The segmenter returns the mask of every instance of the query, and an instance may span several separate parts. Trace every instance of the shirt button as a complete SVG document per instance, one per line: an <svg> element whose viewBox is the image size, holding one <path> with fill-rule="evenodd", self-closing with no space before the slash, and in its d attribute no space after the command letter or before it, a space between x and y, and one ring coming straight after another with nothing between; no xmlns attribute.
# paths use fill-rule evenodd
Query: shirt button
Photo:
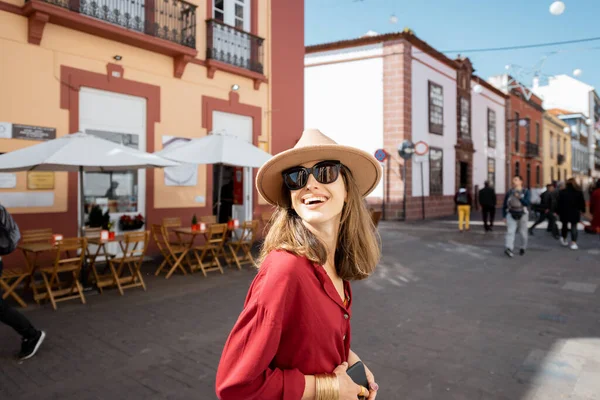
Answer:
<svg viewBox="0 0 600 400"><path fill-rule="evenodd" d="M344 317L346 320L349 319L349 315L348 314L344 314Z"/></svg>

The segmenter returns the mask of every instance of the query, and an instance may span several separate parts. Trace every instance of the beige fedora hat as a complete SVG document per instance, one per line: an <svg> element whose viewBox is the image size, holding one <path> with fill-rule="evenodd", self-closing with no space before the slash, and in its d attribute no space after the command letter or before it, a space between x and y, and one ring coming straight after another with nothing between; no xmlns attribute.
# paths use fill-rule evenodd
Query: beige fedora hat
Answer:
<svg viewBox="0 0 600 400"><path fill-rule="evenodd" d="M257 189L266 201L273 205L283 205L283 182L282 171L311 161L332 160L338 160L350 170L363 197L372 192L380 181L382 174L381 164L370 154L362 150L348 146L340 145L316 129L308 129L303 132L302 136L294 148L282 152L276 155L263 165L258 172L256 180Z"/></svg>

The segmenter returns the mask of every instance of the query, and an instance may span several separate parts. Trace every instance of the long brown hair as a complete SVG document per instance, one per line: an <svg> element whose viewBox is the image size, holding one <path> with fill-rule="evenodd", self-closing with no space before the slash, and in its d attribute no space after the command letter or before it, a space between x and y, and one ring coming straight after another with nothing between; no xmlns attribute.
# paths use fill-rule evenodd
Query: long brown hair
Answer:
<svg viewBox="0 0 600 400"><path fill-rule="evenodd" d="M576 179L572 177L573 178L569 178L566 183L567 186L570 186L577 191L581 191L581 189Z"/></svg>
<svg viewBox="0 0 600 400"><path fill-rule="evenodd" d="M338 235L335 257L335 265L338 275L344 280L359 280L367 278L374 270L380 258L381 253L379 236L368 211L363 201L357 185L350 171L342 165L341 172L347 192L347 201L343 208ZM294 254L308 258L310 261L324 265L328 257L326 246L303 224L302 220L292 207L291 200L291 195L288 189L282 186L285 200L285 204L277 208L271 219L270 227L261 250L260 259L261 263L270 252L276 250L284 250Z"/></svg>

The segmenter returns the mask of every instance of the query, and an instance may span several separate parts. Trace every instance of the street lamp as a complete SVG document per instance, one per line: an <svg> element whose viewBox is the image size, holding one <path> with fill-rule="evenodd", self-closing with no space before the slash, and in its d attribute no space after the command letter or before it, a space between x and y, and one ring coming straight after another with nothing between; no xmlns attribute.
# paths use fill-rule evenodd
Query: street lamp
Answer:
<svg viewBox="0 0 600 400"><path fill-rule="evenodd" d="M563 131L566 134L570 134L571 132L571 128L569 127L565 127L564 126Z"/></svg>
<svg viewBox="0 0 600 400"><path fill-rule="evenodd" d="M479 84L476 84L473 88L473 92L477 94L481 94L483 91L483 86Z"/></svg>
<svg viewBox="0 0 600 400"><path fill-rule="evenodd" d="M585 120L585 123L587 126L591 126L593 121L591 120L593 119L589 118Z"/></svg>

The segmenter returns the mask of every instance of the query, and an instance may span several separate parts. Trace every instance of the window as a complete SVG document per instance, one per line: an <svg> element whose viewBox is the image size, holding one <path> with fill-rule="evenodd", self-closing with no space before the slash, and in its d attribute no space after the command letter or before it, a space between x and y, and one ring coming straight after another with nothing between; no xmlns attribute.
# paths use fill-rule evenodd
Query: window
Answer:
<svg viewBox="0 0 600 400"><path fill-rule="evenodd" d="M568 170L564 169L564 176L566 180L567 178L567 171Z"/></svg>
<svg viewBox="0 0 600 400"><path fill-rule="evenodd" d="M213 18L228 25L233 26L238 29L246 32L250 31L250 0L213 0Z"/></svg>
<svg viewBox="0 0 600 400"><path fill-rule="evenodd" d="M561 179L561 170L559 169L557 169L558 175L557 180L560 181Z"/></svg>
<svg viewBox="0 0 600 400"><path fill-rule="evenodd" d="M430 184L430 195L439 195L443 194L443 151L440 149L430 148L429 156Z"/></svg>
<svg viewBox="0 0 600 400"><path fill-rule="evenodd" d="M517 175L519 176L521 175L520 170L520 163L518 160L515 164L515 171L514 175L517 176Z"/></svg>
<svg viewBox="0 0 600 400"><path fill-rule="evenodd" d="M214 19L219 21L224 22L225 18L225 4L224 6L225 0L214 0L213 9L213 17Z"/></svg>
<svg viewBox="0 0 600 400"><path fill-rule="evenodd" d="M84 196L86 209L86 213L89 213L89 207L94 204L100 205L104 209L108 210L112 213L134 212L138 212L138 170L126 170L115 172L84 172L83 176L84 184ZM86 133L135 149L139 149L139 136L132 134L109 132L86 129Z"/></svg>
<svg viewBox="0 0 600 400"><path fill-rule="evenodd" d="M539 187L541 184L540 167L538 164L536 167L536 185Z"/></svg>
<svg viewBox="0 0 600 400"><path fill-rule="evenodd" d="M561 137L557 136L557 154L562 154L561 151L561 143L560 138Z"/></svg>
<svg viewBox="0 0 600 400"><path fill-rule="evenodd" d="M464 97L460 97L460 136L463 138L470 138L470 104L468 99Z"/></svg>
<svg viewBox="0 0 600 400"><path fill-rule="evenodd" d="M494 111L489 108L488 107L487 119L488 141L488 147L496 148L496 115L495 111Z"/></svg>
<svg viewBox="0 0 600 400"><path fill-rule="evenodd" d="M550 169L550 180L553 181L554 179L554 167L551 166ZM558 169L558 172L560 176L560 169Z"/></svg>
<svg viewBox="0 0 600 400"><path fill-rule="evenodd" d="M528 163L526 167L526 187L530 188L531 186L531 165Z"/></svg>
<svg viewBox="0 0 600 400"><path fill-rule="evenodd" d="M515 152L519 152L520 128L520 123L519 125L520 120L520 116L519 113L515 113L515 122L514 120L515 126Z"/></svg>
<svg viewBox="0 0 600 400"><path fill-rule="evenodd" d="M531 142L530 133L530 124L527 124L526 127L526 142Z"/></svg>
<svg viewBox="0 0 600 400"><path fill-rule="evenodd" d="M566 157L567 151L567 139L565 138L563 142L563 149L565 157Z"/></svg>
<svg viewBox="0 0 600 400"><path fill-rule="evenodd" d="M443 87L430 81L428 82L429 96L429 132L442 135L443 133Z"/></svg>
<svg viewBox="0 0 600 400"><path fill-rule="evenodd" d="M495 186L495 159L493 158L488 158L488 162L487 169L488 169L487 174L487 181L491 184L489 185Z"/></svg>
<svg viewBox="0 0 600 400"><path fill-rule="evenodd" d="M536 137L535 135L536 140L535 142L539 147L540 141L540 127L539 123L536 123Z"/></svg>
<svg viewBox="0 0 600 400"><path fill-rule="evenodd" d="M554 141L554 135L552 131L550 133L550 144L549 148L550 154L550 158L554 158L554 144L553 139ZM560 142L558 142L559 147L560 146ZM557 150L558 152L560 151L558 150Z"/></svg>

